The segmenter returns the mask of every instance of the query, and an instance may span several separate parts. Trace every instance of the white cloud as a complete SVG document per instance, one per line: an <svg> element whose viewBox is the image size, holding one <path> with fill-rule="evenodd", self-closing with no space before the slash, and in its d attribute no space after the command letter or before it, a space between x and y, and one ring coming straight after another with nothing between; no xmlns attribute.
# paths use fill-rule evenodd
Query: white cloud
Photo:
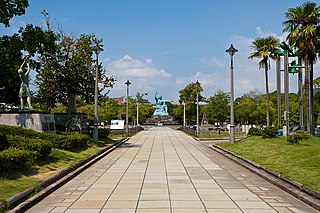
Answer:
<svg viewBox="0 0 320 213"><path fill-rule="evenodd" d="M223 67L226 65L222 63L218 58L214 57L213 57L209 59L200 58L199 61L204 65L210 67Z"/></svg>
<svg viewBox="0 0 320 213"><path fill-rule="evenodd" d="M142 61L135 59L129 55L125 55L125 56L118 60L111 62L108 66L108 70L113 71L118 75L122 77L145 78L166 78L170 77L170 74L164 70L160 69L160 70L154 67L152 67L152 59L145 59L146 63Z"/></svg>
<svg viewBox="0 0 320 213"><path fill-rule="evenodd" d="M147 58L146 60L145 58L146 63L148 64L152 64L153 60L151 58Z"/></svg>
<svg viewBox="0 0 320 213"><path fill-rule="evenodd" d="M124 95L126 85L124 84L128 79L133 84L130 85L131 91L131 96L137 92L152 92L163 87L167 87L170 83L171 74L165 70L156 68L152 63L154 61L150 58L142 60L136 59L130 55L126 55L121 58L117 60L113 61L107 65L107 69L110 73L112 75L116 77L117 81L114 87L110 92L110 96L120 96Z"/></svg>
<svg viewBox="0 0 320 213"><path fill-rule="evenodd" d="M137 59L129 55L126 55L119 59L114 61L109 61L107 67L111 74L117 77L117 82L114 88L110 92L111 97L126 95L126 85L124 84L128 79L133 83L130 86L130 93L132 96L137 92L149 92L149 101L153 101L153 95L156 91L166 99L172 100L178 102L178 91L182 89L191 82L199 81L204 89L203 94L206 97L210 97L218 90L222 90L226 92L230 92L230 57L225 51L231 43L239 50L234 56L234 79L235 97L239 97L248 92L257 89L265 94L265 79L264 70L259 70L258 59L251 60L247 59L250 54L252 42L255 38L271 34L285 41L286 34L277 35L273 33L266 33L258 26L256 37L249 37L238 35L230 37L229 41L229 45L225 46L219 53L210 57L198 59L199 67L191 72L186 72L178 74L178 72L172 73L176 70L171 70L172 74L165 70L157 67L153 64L152 58L141 59ZM269 75L269 92L273 92L276 88L275 69L275 62L271 61L271 69L268 73ZM290 75L290 92L297 92L297 75L294 76ZM315 64L315 77L320 76L320 63Z"/></svg>
<svg viewBox="0 0 320 213"><path fill-rule="evenodd" d="M259 61L258 59L251 60L247 59L251 52L251 48L252 42L255 38L248 37L240 35L235 35L230 38L230 42L239 50L234 56L234 81L235 97L239 97L248 92L257 89L265 94L265 79L264 70L260 70L258 65ZM199 71L190 76L178 77L175 79L176 84L183 88L191 82L199 81L204 89L203 95L207 97L211 96L216 90L222 90L226 92L230 92L230 56L224 53L223 58L213 57L210 59L198 59L205 67L203 71ZM268 73L269 77L269 92L273 92L276 88L275 69L275 62L271 61L271 69ZM278 34L263 31L261 27L257 27L257 37L272 35L281 39L281 41L285 40L286 34L276 35ZM290 76L290 92L296 92L297 90L296 76Z"/></svg>
<svg viewBox="0 0 320 213"><path fill-rule="evenodd" d="M189 84L198 80L203 88L203 94L206 98L211 96L218 90L228 91L229 85L228 87L229 77L226 75L221 75L222 71L223 72L228 68L225 68L221 70L221 73L219 72L207 72L199 71L190 76L180 77L176 78L175 82L180 89L182 89Z"/></svg>
<svg viewBox="0 0 320 213"><path fill-rule="evenodd" d="M259 26L256 28L256 32L259 37L263 37L272 36L276 37L280 39L280 41L285 41L288 34L289 33L284 33L280 35L275 34L277 33L268 32L264 32L260 26Z"/></svg>

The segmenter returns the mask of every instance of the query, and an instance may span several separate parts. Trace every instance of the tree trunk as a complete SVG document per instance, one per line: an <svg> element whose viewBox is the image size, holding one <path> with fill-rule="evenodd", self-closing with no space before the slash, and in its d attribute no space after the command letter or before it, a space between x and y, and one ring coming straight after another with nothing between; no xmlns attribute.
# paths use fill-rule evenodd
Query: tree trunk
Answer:
<svg viewBox="0 0 320 213"><path fill-rule="evenodd" d="M308 60L310 61L309 81L309 111L310 131L309 131L311 135L315 135L315 129L314 114L313 97L313 64L312 60Z"/></svg>
<svg viewBox="0 0 320 213"><path fill-rule="evenodd" d="M76 107L76 94L72 92L69 91L67 95L67 112L68 116L72 117L71 116L72 113L76 113L77 112Z"/></svg>
<svg viewBox="0 0 320 213"><path fill-rule="evenodd" d="M266 62L265 67L265 73L266 89L266 96L267 112L267 128L270 124L269 109L269 93L268 78L268 65Z"/></svg>
<svg viewBox="0 0 320 213"><path fill-rule="evenodd" d="M311 129L310 110L310 77L310 63L307 57L304 58L305 64L305 86L306 104L306 114L307 120L306 118L307 126L307 130L310 134L311 133Z"/></svg>

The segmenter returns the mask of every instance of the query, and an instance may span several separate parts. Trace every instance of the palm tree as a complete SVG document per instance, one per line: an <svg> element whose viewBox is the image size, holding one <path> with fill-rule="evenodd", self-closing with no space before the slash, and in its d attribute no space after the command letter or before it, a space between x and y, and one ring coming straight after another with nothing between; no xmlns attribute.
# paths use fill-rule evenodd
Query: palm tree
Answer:
<svg viewBox="0 0 320 213"><path fill-rule="evenodd" d="M298 55L303 59L305 67L305 87L306 101L307 123L307 129L310 134L314 135L314 121L313 98L313 64L316 62L317 56L316 54L317 46L319 46L320 32L320 7L318 7L316 3L311 2L307 2L302 4L302 5L295 8L289 8L285 15L287 20L282 23L285 27L283 31L288 33L287 40L289 44L298 49Z"/></svg>
<svg viewBox="0 0 320 213"><path fill-rule="evenodd" d="M265 38L257 38L252 42L252 46L251 47L252 51L248 59L261 58L261 60L259 63L259 69L264 68L265 70L265 78L266 88L267 116L267 126L271 125L270 124L269 96L268 75L268 71L270 67L270 63L269 60L270 58L274 60L276 60L278 56L274 53L278 52L279 41L280 40L272 36L269 36Z"/></svg>

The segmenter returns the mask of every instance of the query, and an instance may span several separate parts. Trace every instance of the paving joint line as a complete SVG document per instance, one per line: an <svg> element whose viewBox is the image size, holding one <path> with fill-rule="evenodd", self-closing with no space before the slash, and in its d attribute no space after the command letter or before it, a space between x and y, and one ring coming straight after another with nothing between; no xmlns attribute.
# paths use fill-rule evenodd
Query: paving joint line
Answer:
<svg viewBox="0 0 320 213"><path fill-rule="evenodd" d="M165 153L165 146L163 140L163 138L161 138L162 140L162 145L163 153L164 163L166 178L167 183L168 195L169 203L170 213L172 213L172 206L171 202L170 189L168 175L167 165L167 161ZM167 135L168 137L168 132ZM171 143L171 140L170 141Z"/></svg>
<svg viewBox="0 0 320 213"><path fill-rule="evenodd" d="M196 188L195 184L192 180L192 179L183 162L180 155L179 155L177 150L175 146L173 144L173 147L176 152L179 159L181 163L184 168L185 171L189 178L191 183L195 190L197 195L198 195L199 199L201 202L206 212L208 212L206 206L197 189ZM178 140L179 142L183 147L183 148L187 150L190 155L194 158L195 158L190 152L183 144L179 138L174 135ZM197 160L196 161L199 163ZM172 144L172 141L171 142Z"/></svg>
<svg viewBox="0 0 320 213"><path fill-rule="evenodd" d="M221 188L234 203L239 209L241 209L242 213L243 211L238 205L232 198L233 197L230 197L228 193L221 187ZM213 149L211 147L206 145L202 142L201 141L194 138L195 140L205 147ZM242 185L246 188L251 192L254 193L254 192L242 183L240 181L241 185ZM268 203L264 201L269 207L276 211L275 208ZM226 170L225 170L228 174L235 178L231 173ZM200 151L202 150L200 149L199 148L192 144L194 147ZM207 172L209 175L210 176L212 177L210 173ZM263 200L265 200L259 197L261 196L257 196L261 199ZM218 182L217 184L220 186L221 186ZM201 165L203 164L198 163ZM206 169L204 168L203 168L204 170ZM250 169L249 171L251 171Z"/></svg>
<svg viewBox="0 0 320 213"><path fill-rule="evenodd" d="M136 206L135 211L135 213L137 212L139 206L139 202L141 197L142 192L145 179L147 172L147 170L149 165L151 153L151 151L150 152L150 153L148 157L148 160L146 168L144 174L140 190ZM143 144L140 149L137 153L138 154L141 150L143 146L146 142L148 138L150 135L147 136L143 143ZM154 143L154 142L156 134L155 136L154 134L153 139L151 150L153 149L152 148Z"/></svg>
<svg viewBox="0 0 320 213"><path fill-rule="evenodd" d="M0 207L0 209L5 208L20 200L24 199L31 195L39 187L43 188L41 191L30 198L21 203L14 208L8 211L14 213L24 212L42 200L50 194L55 191L62 186L78 175L95 163L110 153L123 144L128 141L129 137L124 139L117 142L117 143L107 147L92 155L85 159L84 159L65 169L53 176L48 178L36 185L8 199L4 205Z"/></svg>
<svg viewBox="0 0 320 213"><path fill-rule="evenodd" d="M211 146L205 145L220 154L232 160L252 172L263 178L269 182L300 200L317 210L320 211L320 202L318 197L311 195L307 192L303 190L303 188L297 186L297 184L303 186L299 184L291 180L285 178L281 176L281 175L269 170L270 169L265 168L258 164L242 157L236 154L214 144ZM315 195L319 193L309 189L308 190L312 191ZM302 186L306 188L308 187Z"/></svg>

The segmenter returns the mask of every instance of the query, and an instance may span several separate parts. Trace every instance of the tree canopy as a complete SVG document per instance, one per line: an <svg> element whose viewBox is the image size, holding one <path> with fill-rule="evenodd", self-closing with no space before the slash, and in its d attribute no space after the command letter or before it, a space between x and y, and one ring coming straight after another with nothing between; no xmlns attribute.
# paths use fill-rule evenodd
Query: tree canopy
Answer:
<svg viewBox="0 0 320 213"><path fill-rule="evenodd" d="M6 28L10 26L10 19L14 17L15 16L19 16L25 14L25 11L29 4L28 0L1 0L0 3L0 23L4 24Z"/></svg>
<svg viewBox="0 0 320 213"><path fill-rule="evenodd" d="M200 101L204 99L204 98L201 94L201 93L203 90L203 89L200 83L198 86L197 84L193 82L189 84L186 87L179 91L179 102L180 104L184 102L185 102L186 106L186 118L191 124L191 121L195 121L196 119L196 110L197 92L198 94L198 100Z"/></svg>
<svg viewBox="0 0 320 213"><path fill-rule="evenodd" d="M230 97L229 93L224 92L221 90L219 90L215 92L214 95L208 98L207 113L206 113L208 121L211 123L213 123L217 122L220 124L222 124L229 119L230 113L230 105L229 107L230 101Z"/></svg>
<svg viewBox="0 0 320 213"><path fill-rule="evenodd" d="M286 20L282 23L285 27L283 31L289 33L287 37L288 43L298 50L298 55L303 59L305 67L305 90L306 98L307 126L307 130L312 134L314 134L314 117L313 94L313 65L317 58L317 50L319 50L320 28L320 7L316 3L308 1L299 6L293 8L289 8L285 15Z"/></svg>
<svg viewBox="0 0 320 213"><path fill-rule="evenodd" d="M58 103L64 103L67 107L67 112L72 113L76 112L76 99L78 98L85 103L93 102L95 82L94 78L96 70L95 63L92 47L96 42L101 42L93 35L82 34L78 37L74 37L59 34L54 51L45 53L46 57L42 57L42 68L37 72L36 81L39 86L37 94L38 97L47 112ZM100 84L99 90L100 98L103 90L108 87L112 87L115 81L114 77L107 76L105 70L100 63L98 66L98 81Z"/></svg>
<svg viewBox="0 0 320 213"><path fill-rule="evenodd" d="M34 56L42 54L49 51L55 44L55 35L51 32L47 32L43 30L39 27L31 25L27 25L25 28L21 28L18 32L11 36L6 35L0 37L0 95L0 102L10 104L16 105L19 103L19 99L18 95L20 86L20 80L18 74L18 69L22 62L22 53L27 52L33 57L31 61L31 68L36 70L40 68L40 63Z"/></svg>

